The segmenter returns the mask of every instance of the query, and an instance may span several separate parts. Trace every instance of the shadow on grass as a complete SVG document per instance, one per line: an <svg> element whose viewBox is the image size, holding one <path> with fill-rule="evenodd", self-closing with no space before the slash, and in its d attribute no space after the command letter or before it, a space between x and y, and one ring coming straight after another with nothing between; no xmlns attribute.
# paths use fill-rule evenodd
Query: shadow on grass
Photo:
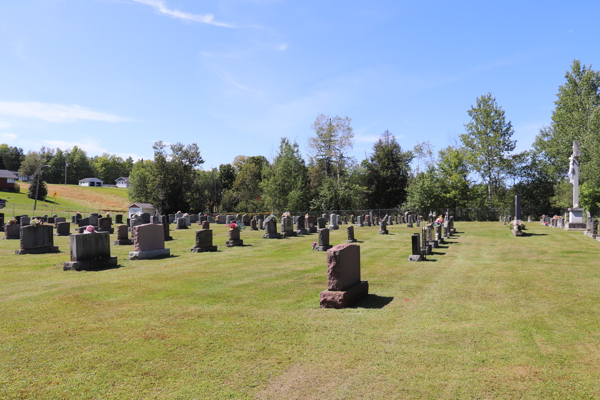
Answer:
<svg viewBox="0 0 600 400"><path fill-rule="evenodd" d="M443 249L447 249L450 247L448 246L438 245L438 248Z"/></svg>
<svg viewBox="0 0 600 400"><path fill-rule="evenodd" d="M115 266L109 266L101 268L91 269L85 270L83 271L92 272L101 272L111 270L119 269L124 267L125 266L119 264Z"/></svg>
<svg viewBox="0 0 600 400"><path fill-rule="evenodd" d="M444 255L447 253L443 252L432 252L431 255Z"/></svg>
<svg viewBox="0 0 600 400"><path fill-rule="evenodd" d="M547 236L547 234L543 233L541 234L537 233L523 232L523 233L522 237L539 236Z"/></svg>
<svg viewBox="0 0 600 400"><path fill-rule="evenodd" d="M444 243L449 245L452 244L456 244L459 242L446 240L445 239Z"/></svg>
<svg viewBox="0 0 600 400"><path fill-rule="evenodd" d="M437 262L437 260L433 259L429 259L427 258L422 261L424 262Z"/></svg>
<svg viewBox="0 0 600 400"><path fill-rule="evenodd" d="M354 305L349 308L353 308L376 309L381 309L393 301L394 297L378 296L379 295L369 294L363 299Z"/></svg>

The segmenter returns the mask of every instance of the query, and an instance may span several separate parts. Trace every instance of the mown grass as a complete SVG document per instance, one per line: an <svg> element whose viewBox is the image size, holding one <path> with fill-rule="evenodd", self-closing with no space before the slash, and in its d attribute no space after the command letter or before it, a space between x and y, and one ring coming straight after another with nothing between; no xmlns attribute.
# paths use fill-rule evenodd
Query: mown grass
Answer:
<svg viewBox="0 0 600 400"><path fill-rule="evenodd" d="M86 214L97 212L103 213L108 211L113 212L117 210L126 210L128 205L127 194L127 189L121 188L97 187L82 187L75 185L48 185L48 195L44 201L38 200L36 210L33 211L34 200L27 197L28 183L20 183L20 193L8 192L0 192L0 198L8 201L5 208L0 211L5 214L5 219L17 215L51 215L55 214L60 217L70 218L76 211ZM53 193L58 193L57 197L52 197Z"/></svg>
<svg viewBox="0 0 600 400"><path fill-rule="evenodd" d="M68 259L68 238L57 238L62 254L15 256L16 241L0 241L0 398L179 399L213 398L358 399L408 398L598 398L600 394L600 271L598 267L600 244L580 234L528 224L528 237L515 238L501 223L455 223L459 233L425 263L408 263L411 229L397 225L389 227L390 236L379 236L377 227L355 229L361 250L362 279L369 281L370 296L353 308L342 310L319 309L319 291L326 289L326 254L309 249L316 235L278 240L262 240L262 232L242 231L245 247L225 248L226 228L211 223L219 253L190 253L195 230L171 231L175 240L166 243L175 257L148 261L127 261L128 246L112 246L122 268L95 272L62 272L62 263ZM345 241L345 226L332 233L332 245Z"/></svg>

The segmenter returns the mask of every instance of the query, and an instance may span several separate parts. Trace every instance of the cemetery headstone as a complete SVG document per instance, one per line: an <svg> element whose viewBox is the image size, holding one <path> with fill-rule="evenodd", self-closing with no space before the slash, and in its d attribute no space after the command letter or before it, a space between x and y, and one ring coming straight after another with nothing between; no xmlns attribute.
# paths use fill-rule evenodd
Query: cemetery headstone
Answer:
<svg viewBox="0 0 600 400"><path fill-rule="evenodd" d="M111 218L99 218L98 221L98 231L101 232L105 232L114 233L114 229L112 227L112 222Z"/></svg>
<svg viewBox="0 0 600 400"><path fill-rule="evenodd" d="M123 224L123 215L119 214L118 213L115 217L115 223L118 224Z"/></svg>
<svg viewBox="0 0 600 400"><path fill-rule="evenodd" d="M15 251L16 255L33 254L58 253L60 249L54 245L53 239L54 241L53 226L39 224L37 225L22 226L20 230L20 249Z"/></svg>
<svg viewBox="0 0 600 400"><path fill-rule="evenodd" d="M425 258L421 251L420 236L418 233L414 233L411 238L412 248L412 253L408 258L409 261L423 261Z"/></svg>
<svg viewBox="0 0 600 400"><path fill-rule="evenodd" d="M354 226L348 226L347 231L347 239L346 243L353 243L357 242L354 235Z"/></svg>
<svg viewBox="0 0 600 400"><path fill-rule="evenodd" d="M340 244L328 250L328 289L320 293L320 307L340 309L345 308L355 303L368 295L368 281L361 281L360 272L360 246L353 244Z"/></svg>
<svg viewBox="0 0 600 400"><path fill-rule="evenodd" d="M30 219L29 217L24 215L25 216L21 216L20 221L21 228L22 227L30 225Z"/></svg>
<svg viewBox="0 0 600 400"><path fill-rule="evenodd" d="M271 217L264 221L264 233L263 238L270 239L277 239L281 238L281 234L277 232L276 221L275 217Z"/></svg>
<svg viewBox="0 0 600 400"><path fill-rule="evenodd" d="M316 233L317 231L317 218L314 216L305 216L305 229L306 229L308 233Z"/></svg>
<svg viewBox="0 0 600 400"><path fill-rule="evenodd" d="M110 235L108 232L99 232L101 233L81 234L74 234L69 237L70 247L70 262L65 262L63 270L90 270L108 268L117 266L117 257L110 257L110 245L109 241Z"/></svg>
<svg viewBox="0 0 600 400"><path fill-rule="evenodd" d="M177 222L176 229L188 229L188 224L187 226L186 219L183 217L179 218L178 217Z"/></svg>
<svg viewBox="0 0 600 400"><path fill-rule="evenodd" d="M213 245L213 234L211 229L204 229L196 231L196 244L192 247L191 251L195 253L209 252L213 252L217 251L217 246ZM205 223L208 224L207 220Z"/></svg>
<svg viewBox="0 0 600 400"><path fill-rule="evenodd" d="M55 220L55 224L57 225L59 223L66 222L65 218L63 217L56 217Z"/></svg>
<svg viewBox="0 0 600 400"><path fill-rule="evenodd" d="M568 171L569 182L573 184L572 201L573 207L568 209L569 213L568 222L566 225L566 230L585 230L586 226L583 220L583 208L580 207L580 163L579 159L580 155L580 141L573 141L573 152L569 159L569 173Z"/></svg>
<svg viewBox="0 0 600 400"><path fill-rule="evenodd" d="M128 235L129 231L128 227L125 225L119 225L117 228L117 240L113 243L116 245L131 245L132 243L131 239L129 239Z"/></svg>
<svg viewBox="0 0 600 400"><path fill-rule="evenodd" d="M314 249L318 251L326 251L332 248L332 247L329 243L329 235L330 231L331 230L323 228L325 229L319 229L318 232L319 237L318 242L318 244Z"/></svg>
<svg viewBox="0 0 600 400"><path fill-rule="evenodd" d="M229 228L228 231L228 240L224 244L228 247L243 246L243 240L240 239L240 228L235 227L237 228Z"/></svg>
<svg viewBox="0 0 600 400"><path fill-rule="evenodd" d="M323 217L317 219L317 228L320 229L325 229L325 218L321 218Z"/></svg>
<svg viewBox="0 0 600 400"><path fill-rule="evenodd" d="M389 233L387 229L387 224L386 219L382 219L382 220L380 223L380 229L379 234L382 235L386 235Z"/></svg>
<svg viewBox="0 0 600 400"><path fill-rule="evenodd" d="M16 240L20 239L20 228L21 228L20 224L16 223L10 223L5 225L4 229L4 233L5 233L4 239L9 240Z"/></svg>
<svg viewBox="0 0 600 400"><path fill-rule="evenodd" d="M56 236L68 236L71 234L70 231L70 223L66 222L58 222L56 225Z"/></svg>
<svg viewBox="0 0 600 400"><path fill-rule="evenodd" d="M90 214L87 219L88 219L89 223L87 225L97 226L98 224L98 214Z"/></svg>
<svg viewBox="0 0 600 400"><path fill-rule="evenodd" d="M151 259L171 256L170 255L170 249L164 247L164 230L162 226L158 224L148 224L139 225L133 228L132 235L134 251L129 252L129 260Z"/></svg>
<svg viewBox="0 0 600 400"><path fill-rule="evenodd" d="M280 228L282 237L286 237L297 236L297 234L293 229L293 221L292 217L290 217L286 216L281 218Z"/></svg>
<svg viewBox="0 0 600 400"><path fill-rule="evenodd" d="M172 237L170 235L170 229L169 220L167 216L166 215L162 215L161 218L161 223L163 227L164 240L167 241L173 240L172 239Z"/></svg>
<svg viewBox="0 0 600 400"><path fill-rule="evenodd" d="M305 215L301 215L297 217L295 225L295 233L298 235L306 235L308 232L305 227Z"/></svg>

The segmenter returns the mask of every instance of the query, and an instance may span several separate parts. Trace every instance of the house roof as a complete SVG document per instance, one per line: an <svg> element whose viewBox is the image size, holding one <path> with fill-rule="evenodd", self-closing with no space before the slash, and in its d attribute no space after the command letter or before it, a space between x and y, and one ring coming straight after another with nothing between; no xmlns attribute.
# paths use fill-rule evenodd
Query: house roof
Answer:
<svg viewBox="0 0 600 400"><path fill-rule="evenodd" d="M116 183L117 182L121 180L125 180L123 181L128 182L129 178L127 177L120 177L116 179Z"/></svg>
<svg viewBox="0 0 600 400"><path fill-rule="evenodd" d="M19 179L19 176L12 172L8 170L0 170L0 178L17 179Z"/></svg>
<svg viewBox="0 0 600 400"><path fill-rule="evenodd" d="M155 209L155 206L151 205L153 204L145 203L134 203L130 205L129 208L143 208L141 209L150 208Z"/></svg>
<svg viewBox="0 0 600 400"><path fill-rule="evenodd" d="M97 178L86 178L79 180L79 182L103 182L103 181Z"/></svg>

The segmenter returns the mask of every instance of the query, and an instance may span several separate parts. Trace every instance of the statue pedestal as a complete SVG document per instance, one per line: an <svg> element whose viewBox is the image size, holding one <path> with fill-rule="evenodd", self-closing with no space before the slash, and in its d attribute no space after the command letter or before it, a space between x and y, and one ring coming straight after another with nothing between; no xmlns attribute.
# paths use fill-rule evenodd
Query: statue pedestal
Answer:
<svg viewBox="0 0 600 400"><path fill-rule="evenodd" d="M565 224L565 230L579 230L583 231L586 230L586 224L583 219L583 208L569 208L569 223Z"/></svg>

